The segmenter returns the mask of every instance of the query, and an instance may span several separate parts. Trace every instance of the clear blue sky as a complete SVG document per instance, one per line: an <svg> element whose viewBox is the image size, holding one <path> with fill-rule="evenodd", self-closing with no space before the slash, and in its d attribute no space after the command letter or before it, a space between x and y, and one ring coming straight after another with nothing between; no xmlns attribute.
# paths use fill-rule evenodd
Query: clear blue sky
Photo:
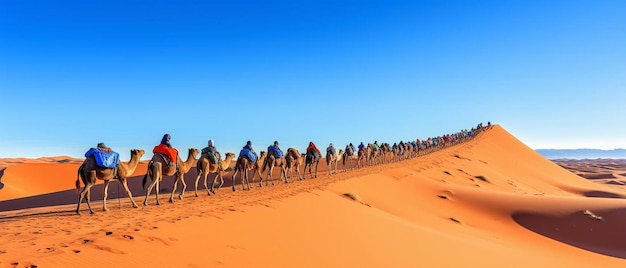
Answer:
<svg viewBox="0 0 626 268"><path fill-rule="evenodd" d="M145 148L147 160L165 132L172 134L172 144L185 154L188 147L203 148L212 137L221 153L236 152L250 139L258 152L277 139L283 148L294 147L303 150L311 140L324 149L331 141L341 148L350 142L400 141L452 133L488 121L499 124L532 148L626 148L626 1L238 1L145 1L58 1L0 0L0 157L82 156L87 149L102 141L128 159L130 148Z"/></svg>

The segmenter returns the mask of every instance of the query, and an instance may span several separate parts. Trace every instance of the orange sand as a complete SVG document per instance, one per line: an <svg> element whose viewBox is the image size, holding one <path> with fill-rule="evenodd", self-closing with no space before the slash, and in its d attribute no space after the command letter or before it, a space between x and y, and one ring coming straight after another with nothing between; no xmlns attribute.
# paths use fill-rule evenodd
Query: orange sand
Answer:
<svg viewBox="0 0 626 268"><path fill-rule="evenodd" d="M0 199L19 207L21 200L29 203L30 208L0 212L0 267L203 267L539 267L624 267L626 263L626 236L622 230L626 220L626 191L621 185L600 183L587 180L540 156L499 126L494 126L471 141L406 161L364 168L327 176L324 160L320 165L319 177L299 182L259 188L257 178L251 191L242 191L239 184L235 193L230 190L231 171L226 174L226 185L214 195L194 197L192 190L196 172L193 168L186 177L188 185L184 199L166 203L172 180L166 177L161 185L164 190L161 206L155 206L154 195L150 196L149 205L133 209L124 194L111 193L118 183L113 183L109 191L109 212L102 212L101 193L91 193L96 214L90 215L83 204L81 217L74 214L75 202L48 207L45 202L67 198L78 199L73 188L78 164L42 164L28 163L11 165L4 172ZM145 164L128 182L137 202L141 204L145 192L139 183L145 170Z"/></svg>

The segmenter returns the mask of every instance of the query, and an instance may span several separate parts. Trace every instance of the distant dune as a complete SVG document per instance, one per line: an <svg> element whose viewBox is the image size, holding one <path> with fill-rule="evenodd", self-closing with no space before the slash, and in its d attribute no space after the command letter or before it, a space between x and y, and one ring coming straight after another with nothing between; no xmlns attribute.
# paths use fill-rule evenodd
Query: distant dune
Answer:
<svg viewBox="0 0 626 268"><path fill-rule="evenodd" d="M622 159L626 159L626 149L600 150L602 149L537 149L536 151L543 156L549 159L592 159L603 158Z"/></svg>
<svg viewBox="0 0 626 268"><path fill-rule="evenodd" d="M149 197L149 205L133 208L114 182L109 190L109 212L101 212L102 189L95 186L91 196L96 214L90 215L84 203L81 216L75 214L77 195L74 188L79 161L11 164L4 171L0 193L0 239L0 267L374 267L626 267L626 234L622 230L626 222L626 188L621 185L626 168L623 164L608 165L611 169L577 167L581 170L574 173L547 159L518 140L497 124L468 142L407 160L346 171L327 176L325 161L321 161L319 177L302 181L259 187L257 177L251 190L243 192L238 184L235 193L231 189L231 172L226 173L226 186L209 196L203 190L197 198L193 193L196 171L194 167L186 177L187 191L183 200L166 201L172 186L172 177L166 177L161 184L161 206L156 206L154 193ZM144 166L128 181L136 201L141 204L145 194L140 182L146 170ZM578 175L594 171L614 176L610 178L587 179Z"/></svg>

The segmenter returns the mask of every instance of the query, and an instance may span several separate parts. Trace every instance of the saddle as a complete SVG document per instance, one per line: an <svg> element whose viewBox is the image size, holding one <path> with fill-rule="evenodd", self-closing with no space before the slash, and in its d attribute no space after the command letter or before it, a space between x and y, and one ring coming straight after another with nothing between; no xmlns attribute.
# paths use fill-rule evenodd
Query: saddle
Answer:
<svg viewBox="0 0 626 268"><path fill-rule="evenodd" d="M176 161L178 154L178 150L174 148L170 148L163 144L158 144L160 145L155 146L153 150L153 153L163 155L164 159L169 160L168 162L170 163L169 166L173 165L173 162L177 162Z"/></svg>
<svg viewBox="0 0 626 268"><path fill-rule="evenodd" d="M239 155L245 157L252 162L256 162L257 158L257 157L256 153L255 153L250 150L246 149L242 149Z"/></svg>
<svg viewBox="0 0 626 268"><path fill-rule="evenodd" d="M90 150L85 153L85 157L89 158L87 157L93 156L96 161L96 163L99 167L106 168L117 168L119 164L120 160L119 159L119 154L116 152L111 151L107 152L100 150L96 148L91 148Z"/></svg>

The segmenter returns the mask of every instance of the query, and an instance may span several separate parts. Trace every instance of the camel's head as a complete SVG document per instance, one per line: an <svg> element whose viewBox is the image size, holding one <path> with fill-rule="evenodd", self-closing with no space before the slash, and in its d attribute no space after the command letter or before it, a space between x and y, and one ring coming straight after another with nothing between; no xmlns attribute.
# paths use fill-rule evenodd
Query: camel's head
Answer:
<svg viewBox="0 0 626 268"><path fill-rule="evenodd" d="M235 154L231 152L228 152L225 154L227 159L228 158L230 157L233 158L235 157Z"/></svg>
<svg viewBox="0 0 626 268"><path fill-rule="evenodd" d="M142 149L132 149L131 152L131 157L136 156L140 158L145 154L145 151Z"/></svg>
<svg viewBox="0 0 626 268"><path fill-rule="evenodd" d="M199 154L199 150L195 148L189 148L189 154L194 158Z"/></svg>

